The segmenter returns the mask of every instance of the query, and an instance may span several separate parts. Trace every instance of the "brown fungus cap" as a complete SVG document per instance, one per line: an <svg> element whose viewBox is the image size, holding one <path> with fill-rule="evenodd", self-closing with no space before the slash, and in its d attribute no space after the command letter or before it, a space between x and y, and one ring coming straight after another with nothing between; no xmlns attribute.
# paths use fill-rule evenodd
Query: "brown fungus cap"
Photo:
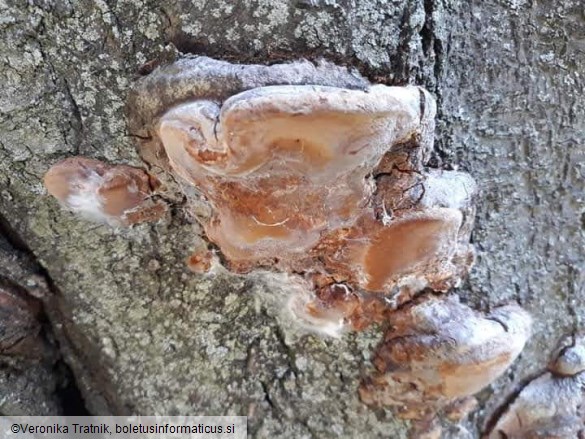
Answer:
<svg viewBox="0 0 585 439"><path fill-rule="evenodd" d="M159 219L166 210L162 204L149 202L153 189L158 183L143 170L123 165L112 165L93 159L82 157L73 157L64 160L52 166L45 175L44 182L48 192L58 199L60 203L69 209L91 219L115 225L129 225L146 220Z"/></svg>
<svg viewBox="0 0 585 439"><path fill-rule="evenodd" d="M374 405L419 407L421 411L433 406L442 406L456 399L474 394L492 382L507 369L519 354L530 334L531 319L526 312L516 305L509 305L497 308L486 316L460 303L454 295L444 298L429 296L417 299L414 303L405 306L390 316L392 327L387 333L384 340L377 349L373 361L378 373L365 381L360 390L363 402Z"/></svg>

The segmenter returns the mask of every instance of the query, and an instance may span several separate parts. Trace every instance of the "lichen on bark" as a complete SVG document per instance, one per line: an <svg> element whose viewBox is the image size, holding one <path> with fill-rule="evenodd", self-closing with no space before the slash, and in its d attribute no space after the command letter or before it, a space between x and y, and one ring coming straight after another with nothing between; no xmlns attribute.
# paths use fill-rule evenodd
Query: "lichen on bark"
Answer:
<svg viewBox="0 0 585 439"><path fill-rule="evenodd" d="M458 293L473 307L485 309L517 299L535 318L534 336L512 371L479 396L481 409L460 427L446 426L443 431L456 437L478 437L485 417L500 405L500 396L543 366L558 337L582 327L585 307L583 263L583 150L585 127L582 73L585 61L581 47L585 38L581 4L572 0L536 2L495 0L464 2L455 0L334 2L240 1L171 1L162 7L146 1L5 1L0 7L2 38L0 73L4 86L0 92L0 211L50 276L55 288L48 311L53 323L62 323L61 346L92 413L227 413L250 414L252 435L257 437L332 436L355 437L368 430L371 437L405 437L406 426L385 411L373 412L359 403L354 391L376 338L370 333L329 341L288 334L263 301L257 302L250 290L263 290L263 284L229 276L203 282L184 269L184 253L200 244L181 206L182 198L168 193L176 204L167 222L119 231L88 225L59 209L42 190L41 177L53 163L75 154L136 166L141 164L126 130L123 103L142 65L156 59L171 59L176 50L218 56L244 63L323 57L355 67L372 80L391 84L416 83L425 85L439 97L440 136L431 162L439 166L459 166L475 176L482 190L474 237L479 253L476 268Z"/></svg>

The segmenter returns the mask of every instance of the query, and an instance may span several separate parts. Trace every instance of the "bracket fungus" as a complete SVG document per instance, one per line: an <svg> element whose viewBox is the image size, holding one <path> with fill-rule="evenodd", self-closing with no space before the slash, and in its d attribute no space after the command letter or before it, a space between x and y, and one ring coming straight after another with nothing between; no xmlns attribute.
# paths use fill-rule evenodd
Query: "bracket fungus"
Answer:
<svg viewBox="0 0 585 439"><path fill-rule="evenodd" d="M421 296L391 314L389 321L391 328L375 352L373 363L378 373L365 380L360 390L361 399L368 404L409 408L408 417L423 418L429 408L439 408L457 400L472 395L491 383L512 363L522 350L530 334L531 318L518 305L508 305L496 308L486 316L460 303L456 296L441 297Z"/></svg>
<svg viewBox="0 0 585 439"><path fill-rule="evenodd" d="M166 188L178 188L186 197L187 210L200 223L213 250L200 249L187 259L190 270L199 273L213 269L220 261L232 272L245 274L258 269L282 274L282 279L294 279L287 308L302 325L332 336L345 328L362 329L375 322L392 324L395 332L388 332L376 355L377 374L361 387L364 401L394 405L398 402L435 405L471 394L493 381L519 353L528 335L529 318L517 306L504 307L485 317L452 300L419 295L427 288L442 293L459 284L474 262L474 250L470 243L477 186L465 172L431 169L427 165L433 148L436 105L432 96L421 87L373 85L354 71L325 62L315 64L305 61L271 65L238 65L203 57L188 57L158 69L136 82L128 98L128 127L137 140L140 157ZM44 179L48 190L65 205L117 225L137 222L131 214L142 212L152 193L154 177L134 168L108 165L90 159L74 158L53 167Z"/></svg>
<svg viewBox="0 0 585 439"><path fill-rule="evenodd" d="M140 169L122 165L112 165L93 159L81 157L72 157L53 165L45 175L44 182L48 192L56 198L65 207L89 219L114 225L128 225L157 219L164 214L166 207L163 203L153 201L151 195L158 184L156 179Z"/></svg>
<svg viewBox="0 0 585 439"><path fill-rule="evenodd" d="M541 438L554 439L585 438L585 336L581 334L575 336L567 337L563 340L547 371L528 383L511 402L487 435L487 439L534 439Z"/></svg>
<svg viewBox="0 0 585 439"><path fill-rule="evenodd" d="M397 305L427 287L443 292L458 284L475 259L469 240L473 222L476 185L468 173L425 169L433 145L436 104L430 93L417 86L397 87L372 85L352 71L325 63L317 65L305 62L266 66L232 64L203 57L187 58L155 71L137 84L129 100L131 130L141 139L139 150L145 162L179 176L184 185L197 189L199 200L211 207L211 215L200 219L209 240L219 248L229 269L242 274L259 268L295 274L306 280L317 295L299 307L300 298L294 297L288 307L306 322L333 318L357 329L384 318L376 314L363 316L364 309L383 310L390 294ZM347 292L344 301L324 289Z"/></svg>

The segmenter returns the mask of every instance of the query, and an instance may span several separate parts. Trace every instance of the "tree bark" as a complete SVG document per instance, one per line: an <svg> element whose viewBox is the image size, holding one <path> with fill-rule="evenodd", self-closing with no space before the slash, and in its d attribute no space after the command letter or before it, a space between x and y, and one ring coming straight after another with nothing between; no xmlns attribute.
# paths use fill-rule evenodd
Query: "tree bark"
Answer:
<svg viewBox="0 0 585 439"><path fill-rule="evenodd" d="M0 394L0 414L66 412L54 389L69 375L64 366L41 385L24 372L31 363L50 376L54 362L69 364L88 411L93 414L248 414L251 437L406 437L409 425L386 410L372 410L359 401L356 388L371 367L369 355L379 338L377 330L347 335L339 340L324 339L290 330L267 298L276 293L257 279L227 275L204 281L188 272L183 261L202 238L178 199L168 220L121 230L88 223L59 208L43 189L42 176L53 163L75 154L138 166L142 165L126 127L124 108L129 87L148 66L174 59L178 52L200 54L242 63L270 63L301 58L326 59L354 67L373 82L424 85L438 98L439 110L433 166L467 171L476 179L481 191L473 239L479 257L469 279L456 293L474 308L485 310L504 303L518 301L534 318L533 335L521 356L503 377L478 395L480 406L462 425L445 423L444 437L480 438L490 418L524 382L544 370L558 338L582 330L585 316L584 168L585 122L585 9L574 0L407 0L274 0L174 0L162 3L143 0L23 1L0 1L0 27L4 44L0 47L0 233L6 241L5 261L0 268L0 285L15 285L42 300L50 326L43 342L49 352L0 371L0 387L10 372L31 384L13 388L20 396L7 405ZM17 402L42 399L45 409Z"/></svg>

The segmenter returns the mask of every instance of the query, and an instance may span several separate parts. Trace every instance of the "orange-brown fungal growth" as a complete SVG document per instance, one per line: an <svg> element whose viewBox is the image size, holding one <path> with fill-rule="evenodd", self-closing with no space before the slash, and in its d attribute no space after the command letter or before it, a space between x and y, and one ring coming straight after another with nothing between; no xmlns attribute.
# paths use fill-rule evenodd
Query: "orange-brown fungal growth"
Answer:
<svg viewBox="0 0 585 439"><path fill-rule="evenodd" d="M211 250L205 249L200 249L194 252L187 258L186 263L187 267L194 273L199 274L204 274L208 273L212 270L214 266L218 266L220 263L217 257Z"/></svg>
<svg viewBox="0 0 585 439"><path fill-rule="evenodd" d="M205 100L180 105L161 116L157 131L174 170L202 191L216 210L215 218L206 225L207 234L222 250L235 269L278 257L285 264L297 259L318 244L320 236L334 230L352 226L361 215L364 201L372 192L367 177L385 153L387 146L420 132L420 105L421 93L418 88L392 88L381 86L372 87L368 92L316 86L280 86L259 88L230 97L222 106Z"/></svg>
<svg viewBox="0 0 585 439"><path fill-rule="evenodd" d="M499 439L504 437L510 439L524 439L551 438L558 439L581 438L585 437L585 339L582 335L566 338L561 345L547 372L533 380L520 391L485 437L489 439Z"/></svg>
<svg viewBox="0 0 585 439"><path fill-rule="evenodd" d="M368 404L399 407L407 412L409 417L423 417L430 410L435 410L461 398L472 395L491 383L511 364L521 351L530 333L531 320L527 313L514 304L497 308L488 315L483 315L460 303L455 296L440 298L430 296L419 298L391 314L390 321L392 326L375 353L373 361L377 371L373 376L365 380L360 390L361 399Z"/></svg>
<svg viewBox="0 0 585 439"><path fill-rule="evenodd" d="M359 299L372 293L378 302L390 294L397 305L427 287L443 292L458 284L473 262L473 248L468 244L474 216L473 202L476 189L473 179L463 172L427 170L424 165L430 154L434 135L435 99L421 87L391 87L372 84L336 66L299 64L264 66L237 66L200 57L158 70L138 84L132 96L131 124L144 123L137 129L146 140L139 147L143 157L176 174L196 189L210 206L213 214L201 220L207 236L222 252L229 269L244 274L258 267L299 274L319 289L317 278L328 279L327 285L342 283ZM313 321L319 313L325 318L341 319L361 327L379 317L359 318L356 313L373 307L347 307L336 311L322 297L319 303L306 302L306 307L293 306L300 318ZM154 94L168 105L154 104Z"/></svg>
<svg viewBox="0 0 585 439"><path fill-rule="evenodd" d="M188 212L200 223L208 242L185 261L193 273L213 273L220 262L236 274L262 270L266 281L275 281L274 289L286 293L285 308L300 326L335 337L348 327L359 331L376 322L393 324L379 348L374 361L378 372L360 388L364 402L409 408L415 415L454 403L460 404L450 412L455 419L472 405L458 401L490 383L515 359L528 337L530 318L517 306L502 307L485 317L454 300L419 295L427 288L442 293L459 284L475 261L470 239L475 213L476 184L471 176L463 172L427 168L434 142L435 99L425 90L416 86L398 87L374 85L353 71L324 62L315 64L305 61L269 65L238 65L203 57L187 57L141 78L130 91L127 110L130 131L138 141L138 153L170 190L174 188L185 197L181 212ZM49 191L70 208L115 224L139 221L152 193L149 175L135 168L110 166L94 160L74 158L52 167L44 180ZM436 423L430 422L426 429L437 435Z"/></svg>
<svg viewBox="0 0 585 439"><path fill-rule="evenodd" d="M58 199L60 203L69 209L90 219L115 225L128 225L160 218L166 210L164 203L152 201L151 197L157 182L143 170L123 165L110 165L95 159L80 157L73 157L64 160L51 167L44 177L44 183L49 193Z"/></svg>

